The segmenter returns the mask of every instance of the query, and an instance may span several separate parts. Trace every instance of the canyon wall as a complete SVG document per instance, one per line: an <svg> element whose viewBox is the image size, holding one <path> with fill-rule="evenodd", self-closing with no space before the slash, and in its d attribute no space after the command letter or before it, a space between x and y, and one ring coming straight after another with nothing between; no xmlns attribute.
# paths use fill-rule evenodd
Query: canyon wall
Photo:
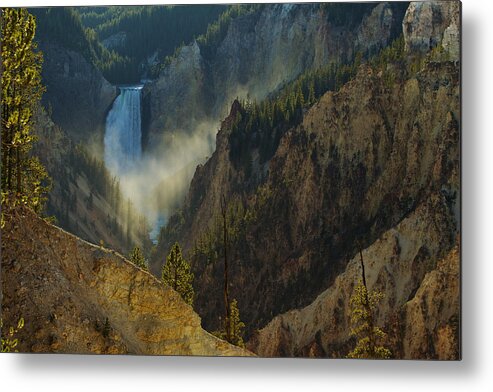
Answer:
<svg viewBox="0 0 493 392"><path fill-rule="evenodd" d="M159 77L144 88L145 140L147 147L151 149L161 142L160 135L164 132L184 131L189 133L206 120L216 122L227 115L230 104L237 97L261 100L305 71L317 68L329 62L351 61L356 52L375 52L386 45L400 33L400 27L406 3L359 4L353 14L345 12L346 21L339 20L341 12L335 4L269 4L233 19L223 37L209 48L195 41L181 49L160 72Z"/></svg>
<svg viewBox="0 0 493 392"><path fill-rule="evenodd" d="M39 44L39 48L43 53L44 60L42 71L42 82L46 89L42 99L43 106L47 109L52 120L64 130L74 142L86 144L91 141L95 145L102 146L102 142L107 114L118 92L116 88L106 81L99 70L81 54L66 48L54 42L42 40Z"/></svg>

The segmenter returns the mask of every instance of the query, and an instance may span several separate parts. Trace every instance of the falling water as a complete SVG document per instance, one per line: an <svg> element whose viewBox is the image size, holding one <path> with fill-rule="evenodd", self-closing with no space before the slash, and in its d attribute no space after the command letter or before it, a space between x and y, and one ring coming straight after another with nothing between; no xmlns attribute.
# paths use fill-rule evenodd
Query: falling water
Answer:
<svg viewBox="0 0 493 392"><path fill-rule="evenodd" d="M120 94L115 100L106 120L106 128L104 140L104 160L108 169L115 176L122 177L136 167L141 158L141 95L142 85L136 86L120 87Z"/></svg>
<svg viewBox="0 0 493 392"><path fill-rule="evenodd" d="M106 166L113 175L119 178L121 188L125 196L131 198L138 208L147 218L152 227L150 234L151 239L156 243L160 228L166 222L153 208L153 204L148 202L152 197L152 187L148 187L148 193L143 195L139 192L140 199L133 191L141 176L142 153L141 138L141 93L143 85L132 86L120 87L120 95L116 98L110 111L107 116L104 143L104 159Z"/></svg>

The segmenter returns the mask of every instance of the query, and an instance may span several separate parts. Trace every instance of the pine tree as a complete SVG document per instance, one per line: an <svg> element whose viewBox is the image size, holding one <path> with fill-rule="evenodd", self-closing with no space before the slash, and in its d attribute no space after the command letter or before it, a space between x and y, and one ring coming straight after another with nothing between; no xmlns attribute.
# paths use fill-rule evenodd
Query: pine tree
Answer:
<svg viewBox="0 0 493 392"><path fill-rule="evenodd" d="M225 340L234 345L241 347L245 347L243 339L243 331L245 324L241 321L240 316L237 300L233 299L229 304L229 316L222 321L220 330L212 332L213 335L221 339Z"/></svg>
<svg viewBox="0 0 493 392"><path fill-rule="evenodd" d="M47 190L43 183L48 175L37 158L29 155L36 138L33 131L33 114L39 107L39 102L44 91L41 81L42 54L37 49L34 39L36 28L35 18L24 9L2 8L1 15L2 99L1 122L2 155L1 166L1 182L2 190L7 196L2 200L7 200L12 197L38 212L42 209L45 200L43 195Z"/></svg>
<svg viewBox="0 0 493 392"><path fill-rule="evenodd" d="M382 345L381 342L386 336L385 332L375 324L373 315L378 304L383 298L383 294L379 291L371 291L367 290L362 253L360 250L360 255L362 271L362 278L358 283L350 300L352 311L351 321L353 325L351 334L357 337L358 340L356 346L347 356L348 358L371 359L387 359L391 357L391 351Z"/></svg>
<svg viewBox="0 0 493 392"><path fill-rule="evenodd" d="M8 332L2 332L0 352L4 353L5 352L18 352L17 348L19 341L16 337L18 333L24 326L24 318L21 318L18 322L17 328L12 327L8 328ZM3 321L4 320L0 319L0 330L4 329L3 328Z"/></svg>
<svg viewBox="0 0 493 392"><path fill-rule="evenodd" d="M315 85L314 81L312 81L309 86L308 104L310 105L314 104L316 100L315 91Z"/></svg>
<svg viewBox="0 0 493 392"><path fill-rule="evenodd" d="M221 211L223 227L223 233L224 269L223 292L225 311L225 326L226 338L229 342L230 338L230 329L228 328L229 324L230 314L228 282L228 241L227 218L227 207L225 197L226 196L222 195L221 204Z"/></svg>
<svg viewBox="0 0 493 392"><path fill-rule="evenodd" d="M138 267L146 271L148 270L148 266L144 256L141 250L138 246L135 246L131 252L130 255L130 261Z"/></svg>
<svg viewBox="0 0 493 392"><path fill-rule="evenodd" d="M240 347L244 347L243 336L243 329L245 325L240 319L240 315L238 305L236 299L233 299L230 304L229 332L229 342L235 345Z"/></svg>
<svg viewBox="0 0 493 392"><path fill-rule="evenodd" d="M180 294L184 301L189 305L193 305L194 296L194 292L192 284L194 277L189 264L183 257L179 244L175 243L172 247L170 252L162 269L161 279L163 283L167 284Z"/></svg>

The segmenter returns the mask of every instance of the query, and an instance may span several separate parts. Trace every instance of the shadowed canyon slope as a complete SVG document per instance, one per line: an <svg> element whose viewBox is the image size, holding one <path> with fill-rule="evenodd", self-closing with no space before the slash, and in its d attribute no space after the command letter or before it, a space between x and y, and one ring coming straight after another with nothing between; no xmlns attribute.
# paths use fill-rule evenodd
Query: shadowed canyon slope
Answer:
<svg viewBox="0 0 493 392"><path fill-rule="evenodd" d="M99 70L78 52L66 48L49 40L42 40L39 46L44 55L43 75L43 82L46 87L46 92L43 96L43 105L49 110L53 121L58 125L76 142L100 142L104 133L105 120L112 103L117 95L117 89L106 81Z"/></svg>
<svg viewBox="0 0 493 392"><path fill-rule="evenodd" d="M105 171L103 164L93 158L104 156L102 143L105 129L106 116L118 92L102 75L88 49L90 45L82 29L74 29L74 19L69 26L60 23L52 14L48 14L48 8L41 7L29 10L37 17L37 29L35 37L38 48L43 53L42 82L46 90L42 97L42 108L34 114L38 139L33 151L40 159L52 180L52 188L48 195L47 213L56 217L58 225L84 239L96 243L103 242L114 249L127 251L118 209L107 193L100 190L114 188L105 184L101 186L102 175ZM60 7L58 16L71 14L64 8ZM64 32L67 28L71 33Z"/></svg>
<svg viewBox="0 0 493 392"><path fill-rule="evenodd" d="M7 212L7 223L2 232L2 314L4 325L17 325L17 320L24 317L26 326L18 333L20 352L87 353L173 355L212 355L247 356L252 354L216 338L202 329L198 315L170 288L162 284L148 273L141 270L116 253L90 244L40 219L27 209L19 208Z"/></svg>
<svg viewBox="0 0 493 392"><path fill-rule="evenodd" d="M362 252L365 265L365 273L369 289L382 291L386 296L377 309L377 322L388 334L387 343L395 357L410 359L457 359L459 355L459 247L455 247L445 255L442 249L449 249L455 240L449 235L455 231L455 223L449 216L444 196L433 194L394 228L386 232L373 244ZM354 338L349 336L351 311L349 301L355 285L361 277L360 256L356 255L348 264L345 271L337 277L333 285L317 297L315 301L301 310L293 310L274 318L267 326L256 333L249 343L249 348L261 356L316 356L343 357L354 347Z"/></svg>

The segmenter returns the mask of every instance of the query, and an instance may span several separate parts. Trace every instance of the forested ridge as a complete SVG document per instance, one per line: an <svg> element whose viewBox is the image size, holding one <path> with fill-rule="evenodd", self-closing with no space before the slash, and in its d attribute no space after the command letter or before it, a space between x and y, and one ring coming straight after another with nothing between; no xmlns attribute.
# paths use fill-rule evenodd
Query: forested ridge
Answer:
<svg viewBox="0 0 493 392"><path fill-rule="evenodd" d="M39 22L38 38L52 40L68 48L79 52L100 69L107 80L114 84L125 84L138 82L144 75L156 77L160 69L167 65L180 46L189 44L195 38L205 58L211 56L224 37L232 20L255 12L259 12L266 6L261 4L239 4L227 6L223 5L137 6L94 7L66 7L34 8L29 11L36 16ZM373 8L375 4L356 4L350 5L351 10L348 14L346 5L328 3L319 5L329 21L336 26L345 25L355 25ZM113 39L116 34L123 34L110 43L104 44L105 40ZM154 55L151 64L145 64Z"/></svg>
<svg viewBox="0 0 493 392"><path fill-rule="evenodd" d="M28 10L36 17L39 28L36 37L37 41L49 42L53 42L65 48L79 53L83 55L87 61L93 64L102 71L106 79L112 83L124 83L129 81L131 74L128 68L130 63L129 59L105 48L98 39L94 30L84 28L78 13L69 7L53 7L51 8L35 8Z"/></svg>
<svg viewBox="0 0 493 392"><path fill-rule="evenodd" d="M219 5L195 5L193 6L144 6L112 7L67 7L35 8L30 10L37 18L40 26L37 38L54 41L67 48L81 53L88 60L99 68L107 80L114 84L136 83L145 75L147 58L155 54L158 59L174 54L176 47L189 42L207 30L208 25L216 20L226 7ZM124 33L124 44L103 46L103 41L117 33Z"/></svg>
<svg viewBox="0 0 493 392"><path fill-rule="evenodd" d="M251 174L252 157L251 152L255 149L259 149L260 164L266 163L274 154L283 134L289 129L296 126L302 122L304 111L316 103L320 97L328 91L336 91L353 77L363 62L368 62L375 68L383 72L388 84L392 84L396 78L403 76L393 68L387 70L387 64L398 64L401 70L407 68L411 71L416 68L415 63L421 61L421 57L416 59L407 65L403 64L404 56L404 40L402 35L376 55L369 57L357 52L354 60L350 63L331 63L318 69L306 72L260 103L254 101L242 100L231 129L231 133L229 137L230 147L230 158L237 168L243 167L247 180Z"/></svg>

